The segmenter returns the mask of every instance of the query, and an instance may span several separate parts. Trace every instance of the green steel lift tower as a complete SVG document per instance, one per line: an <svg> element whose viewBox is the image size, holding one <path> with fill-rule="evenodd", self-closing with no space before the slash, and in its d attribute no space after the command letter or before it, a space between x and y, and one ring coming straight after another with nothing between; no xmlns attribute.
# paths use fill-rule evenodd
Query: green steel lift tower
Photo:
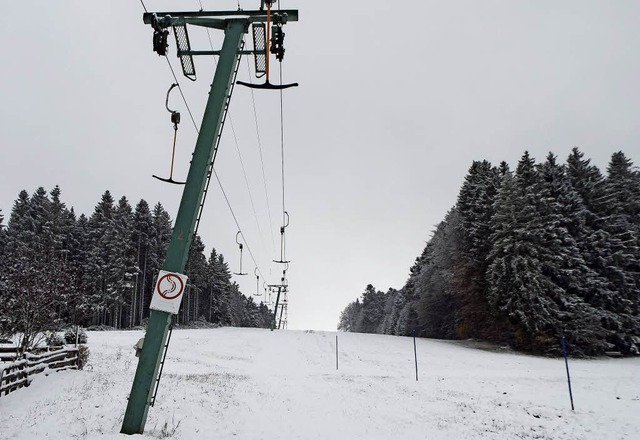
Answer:
<svg viewBox="0 0 640 440"><path fill-rule="evenodd" d="M256 76L266 75L265 84L242 84L261 89L281 89L298 84L279 85L269 84L269 55L273 53L280 62L284 54L282 25L298 19L298 10L285 10L271 11L271 5L276 0L262 0L260 10L244 11L155 12L143 14L143 21L154 28L153 42L154 50L160 55L166 55L169 28L173 30L176 39L177 51L185 76L195 80L194 55L220 55L218 61L180 204L167 254L152 296L151 308L146 335L138 363L121 430L124 434L143 434L149 408L153 401L167 348L169 332L173 315L177 313L186 281L183 273L197 222L201 214L204 196L213 170L213 163L232 92L239 61L242 55L255 55ZM187 30L187 25L204 27L225 32L221 50L191 51ZM253 31L254 49L243 50L243 35L249 32L251 26Z"/></svg>

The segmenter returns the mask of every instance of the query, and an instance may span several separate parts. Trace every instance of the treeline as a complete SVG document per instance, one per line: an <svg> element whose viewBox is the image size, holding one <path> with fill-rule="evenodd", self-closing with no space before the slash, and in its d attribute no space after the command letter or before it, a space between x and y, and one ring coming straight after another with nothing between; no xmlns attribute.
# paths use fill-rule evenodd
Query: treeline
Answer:
<svg viewBox="0 0 640 440"><path fill-rule="evenodd" d="M133 209L125 196L116 203L108 190L104 193L91 216L78 215L61 201L61 190L57 186L48 193L41 187L31 196L23 189L15 202L6 226L0 210L0 336L17 333L32 334L35 330L54 329L71 324L86 326L101 325L119 328L128 328L141 325L148 316L151 296L157 275L163 263L172 232L171 218L159 202L152 208L142 199ZM229 269L224 257L213 249L207 259L201 238L196 236L192 243L186 270L189 279L177 320L180 325L201 321L227 326L269 327L270 312L267 306L241 294L236 283L232 282Z"/></svg>
<svg viewBox="0 0 640 440"><path fill-rule="evenodd" d="M574 354L596 355L611 351L638 355L640 347L640 172L622 152L613 154L605 175L575 147L564 165L551 153L539 164L525 152L513 172L504 161L497 167L486 161L477 161L472 164L461 188L456 204L437 227L422 253L411 267L408 280L402 289L382 292L369 285L359 299L347 306L341 314L338 329L346 331L409 335L415 330L418 336L449 339L472 338L510 344L519 350L556 355L559 349L559 340L564 334Z"/></svg>

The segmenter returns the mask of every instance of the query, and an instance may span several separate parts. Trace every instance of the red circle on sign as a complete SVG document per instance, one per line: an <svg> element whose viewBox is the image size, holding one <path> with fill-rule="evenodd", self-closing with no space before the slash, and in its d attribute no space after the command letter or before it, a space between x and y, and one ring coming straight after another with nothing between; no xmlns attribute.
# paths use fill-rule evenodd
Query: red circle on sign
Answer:
<svg viewBox="0 0 640 440"><path fill-rule="evenodd" d="M163 298L168 300L172 300L180 296L184 288L184 284L181 278L174 274L170 273L160 278L157 284L157 290L159 295Z"/></svg>

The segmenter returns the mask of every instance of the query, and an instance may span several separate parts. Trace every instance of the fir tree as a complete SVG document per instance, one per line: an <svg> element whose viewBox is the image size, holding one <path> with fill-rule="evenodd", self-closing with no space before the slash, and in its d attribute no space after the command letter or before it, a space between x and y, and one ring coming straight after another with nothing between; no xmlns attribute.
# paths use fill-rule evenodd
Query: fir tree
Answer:
<svg viewBox="0 0 640 440"><path fill-rule="evenodd" d="M507 316L515 327L515 341L518 346L529 349L537 350L547 345L549 340L556 333L558 325L558 313L556 299L562 295L562 290L551 282L543 273L543 241L542 232L544 226L536 201L535 189L538 185L539 177L532 158L525 152L517 167L514 178L505 177L496 202L494 220L496 228L492 236L493 248L489 256L490 265L488 275L489 286L488 295L489 304L496 312Z"/></svg>
<svg viewBox="0 0 640 440"><path fill-rule="evenodd" d="M273 317L272 311L269 308L264 302L260 302L258 307L260 316L260 328L270 328Z"/></svg>
<svg viewBox="0 0 640 440"><path fill-rule="evenodd" d="M83 285L87 295L87 302L92 305L92 323L104 325L113 321L108 317L110 301L108 293L110 289L109 264L111 259L113 222L114 210L114 200L108 189L102 196L88 222L87 235L88 242L87 247L87 263L85 267Z"/></svg>
<svg viewBox="0 0 640 440"><path fill-rule="evenodd" d="M66 264L67 269L72 277L72 287L64 298L65 308L65 318L68 323L75 325L84 325L88 316L87 312L90 310L90 305L85 302L82 280L84 279L84 271L87 253L87 230L88 220L83 213L76 219L75 211L72 207L68 212L69 228L65 246L67 259Z"/></svg>
<svg viewBox="0 0 640 440"><path fill-rule="evenodd" d="M131 301L131 319L130 326L140 325L144 317L143 312L144 297L146 292L151 292L153 288L152 283L154 274L150 271L151 267L149 263L152 253L153 218L148 204L145 200L141 199L136 206L133 218L133 222L132 241L135 248L137 264L137 268L135 276L135 287Z"/></svg>
<svg viewBox="0 0 640 440"><path fill-rule="evenodd" d="M20 334L20 346L22 350L28 349L37 342L38 335L46 329L54 328L60 315L64 295L70 288L72 284L70 276L64 265L64 254L58 246L52 227L51 203L44 188L38 188L30 199L25 191L22 191L15 203L6 233L7 242L6 265L2 275L3 296L0 300L5 304L3 312L3 327L7 332Z"/></svg>
<svg viewBox="0 0 640 440"><path fill-rule="evenodd" d="M108 291L110 312L113 317L112 325L117 328L130 321L131 309L125 310L125 306L130 304L130 298L133 293L135 275L138 269L136 262L136 249L133 240L133 216L132 209L126 197L123 196L119 201L113 215L113 226L109 235L110 239L108 252L110 256L108 267Z"/></svg>
<svg viewBox="0 0 640 440"><path fill-rule="evenodd" d="M258 305L254 301L252 297L247 297L249 298L245 298L245 304L244 319L242 323L242 327L250 327L255 328L263 326L262 319L259 309Z"/></svg>
<svg viewBox="0 0 640 440"><path fill-rule="evenodd" d="M364 333L375 333L383 320L384 307L385 303L384 293L375 289L370 283L366 288L362 295L362 305L361 320L358 327L358 331Z"/></svg>
<svg viewBox="0 0 640 440"><path fill-rule="evenodd" d="M152 229L150 239L150 243L147 268L152 278L150 284L150 286L155 286L155 282L159 272L163 266L168 246L171 240L172 230L170 216L159 202L154 207L152 213ZM141 303L140 307L141 315L145 317L149 315L149 308L153 287L148 288L141 296Z"/></svg>
<svg viewBox="0 0 640 440"><path fill-rule="evenodd" d="M396 307L396 302L400 292L395 289L390 288L385 296L385 300L384 311L382 321L380 326L377 332L382 334L386 334L390 335L394 334L394 330L397 319L398 311Z"/></svg>
<svg viewBox="0 0 640 440"><path fill-rule="evenodd" d="M554 155L549 153L546 162L539 166L540 182L536 190L539 195L538 205L541 216L541 225L540 234L542 241L540 250L543 274L552 284L560 289L557 299L559 327L556 327L555 339L562 337L560 332L565 332L568 340L576 347L589 354L604 351L606 332L600 324L598 311L584 301L590 298L601 288L597 274L589 268L582 254L578 241L586 236L584 217L585 209L579 196L570 183L564 172L564 168L557 163Z"/></svg>
<svg viewBox="0 0 640 440"><path fill-rule="evenodd" d="M348 304L345 308L341 313L338 324L337 329L341 331L352 332L358 332L358 324L361 320L362 306L358 298L356 301Z"/></svg>
<svg viewBox="0 0 640 440"><path fill-rule="evenodd" d="M465 249L470 259L480 267L484 266L485 259L491 248L489 237L492 233L491 221L494 211L493 205L500 186L500 175L498 170L492 167L488 161L474 161L465 180L458 197L457 207L461 220L461 226L466 242Z"/></svg>
<svg viewBox="0 0 640 440"><path fill-rule="evenodd" d="M192 241L188 257L186 274L189 277L187 295L183 298L182 307L182 323L188 323L194 320L205 319L206 308L207 303L204 297L204 293L210 277L211 271L204 254L205 246L198 234Z"/></svg>
<svg viewBox="0 0 640 440"><path fill-rule="evenodd" d="M614 153L609 164L607 178L603 186L604 197L607 201L607 214L603 219L603 227L610 236L610 267L616 267L609 274L609 278L614 282L618 292L623 298L631 302L631 307L624 312L638 316L638 299L640 291L640 179L637 172L633 170L632 162L621 152Z"/></svg>
<svg viewBox="0 0 640 440"><path fill-rule="evenodd" d="M225 326L233 325L234 320L231 305L231 292L232 288L231 281L231 274L228 266L222 254L217 254L216 249L212 249L209 260L209 266L211 270L210 295L210 305L209 307L210 321Z"/></svg>
<svg viewBox="0 0 640 440"><path fill-rule="evenodd" d="M416 305L419 326L422 334L429 337L446 338L454 337L456 324L455 311L457 306L453 284L453 272L457 255L462 246L460 232L460 217L456 210L451 210L443 221L439 224L427 246L425 263L419 277L416 281L416 292L420 295ZM406 330L413 331L415 327Z"/></svg>
<svg viewBox="0 0 640 440"><path fill-rule="evenodd" d="M584 296L585 300L593 306L618 313L624 308L607 275L610 258L609 245L609 234L603 229L605 212L603 203L606 199L604 192L604 179L598 168L590 164L590 160L584 159L584 155L575 147L567 160L567 176L573 190L578 194L584 210L577 221L581 223L576 227L570 229L575 237L582 256L590 271L595 274L595 278L591 280L590 287Z"/></svg>

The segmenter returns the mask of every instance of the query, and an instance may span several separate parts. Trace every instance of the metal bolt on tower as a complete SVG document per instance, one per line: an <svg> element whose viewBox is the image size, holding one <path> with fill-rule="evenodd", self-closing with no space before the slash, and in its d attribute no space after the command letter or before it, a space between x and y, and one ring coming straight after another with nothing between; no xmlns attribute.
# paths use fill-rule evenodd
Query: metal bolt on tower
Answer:
<svg viewBox="0 0 640 440"><path fill-rule="evenodd" d="M263 25L276 15L280 23L298 20L298 10L280 10L271 15L271 1L263 0L268 6L267 10L241 11L158 12L143 14L143 21L154 28L153 45L156 52L161 55L166 55L168 28L173 28L184 75L195 79L194 55L219 55L219 61L214 76L175 223L164 263L153 293L151 308L145 340L142 348L121 430L124 434L142 434L159 376L173 314L177 313L186 277L183 274L196 223L215 156L215 152L229 101L235 72L241 55L252 54L268 58L270 47L266 43L264 50L242 50L243 35L247 33L251 24ZM220 50L197 51L191 50L187 32L187 24L224 31L224 40ZM274 89L284 87L273 85Z"/></svg>

